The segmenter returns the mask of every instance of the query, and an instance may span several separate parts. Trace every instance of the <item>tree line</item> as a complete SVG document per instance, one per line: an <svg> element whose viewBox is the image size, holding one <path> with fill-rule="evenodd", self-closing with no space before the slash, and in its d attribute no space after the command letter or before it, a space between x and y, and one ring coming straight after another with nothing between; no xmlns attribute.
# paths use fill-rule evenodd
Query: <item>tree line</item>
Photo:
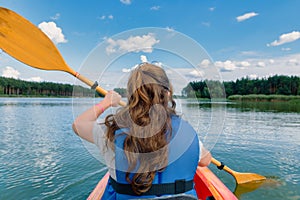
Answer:
<svg viewBox="0 0 300 200"><path fill-rule="evenodd" d="M90 89L82 87L83 86L74 86L70 84L66 84L47 82L40 82L26 81L18 79L2 77L0 77L0 96L54 96L58 97L59 96L63 97L74 96L90 96L94 95L94 91L91 91Z"/></svg>
<svg viewBox="0 0 300 200"><path fill-rule="evenodd" d="M195 97L200 98L208 98L215 97L213 98L222 97L228 97L232 95L246 95L250 94L279 95L300 95L300 77L294 76L275 75L271 77L265 78L261 78L251 79L248 77L242 78L235 81L231 81L223 82L209 80L197 81L190 82L182 91L182 95L191 98Z"/></svg>
<svg viewBox="0 0 300 200"><path fill-rule="evenodd" d="M234 95L262 94L267 95L300 95L300 77L294 76L275 75L271 77L258 79L251 79L248 77L231 81L224 82L209 80L194 81L189 83L182 91L182 95L191 98L197 97L198 98L209 98L228 97ZM12 78L0 77L0 96L60 96L64 97L73 96L83 97L92 96L102 96L99 94L95 93L95 91L81 86L74 86L70 84L66 84L47 82L40 82L26 81ZM115 91L119 92L123 97L126 96L126 89L122 88L116 88Z"/></svg>

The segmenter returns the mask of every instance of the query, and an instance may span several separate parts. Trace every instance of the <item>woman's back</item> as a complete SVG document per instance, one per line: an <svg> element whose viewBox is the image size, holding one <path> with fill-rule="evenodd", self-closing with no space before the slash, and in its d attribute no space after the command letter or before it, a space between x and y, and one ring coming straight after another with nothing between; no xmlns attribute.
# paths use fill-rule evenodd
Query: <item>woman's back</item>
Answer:
<svg viewBox="0 0 300 200"><path fill-rule="evenodd" d="M193 187L193 179L197 167L199 155L199 143L197 135L195 131L188 123L177 116L172 116L172 137L170 141L167 145L168 151L168 164L164 170L156 172L153 180L151 189L142 196L145 197L157 197L160 189L164 187L172 189L162 189L164 194L167 195L185 192L196 197L196 193ZM111 188L107 188L104 195L104 199L120 199L139 198L139 196L133 195L129 195L133 192L127 181L126 177L128 166L128 162L123 149L124 141L127 135L120 130L116 132L115 159L117 186L113 182L111 187L118 187L118 184L123 184L128 185L117 193L115 192L116 188L113 191ZM156 187L161 187L157 191L152 189ZM135 172L134 170L129 176L131 178ZM151 152L149 155L149 160L151 160ZM152 195L151 192L156 193L156 195ZM175 190L177 186L178 191ZM118 194L120 193L126 193L124 194Z"/></svg>

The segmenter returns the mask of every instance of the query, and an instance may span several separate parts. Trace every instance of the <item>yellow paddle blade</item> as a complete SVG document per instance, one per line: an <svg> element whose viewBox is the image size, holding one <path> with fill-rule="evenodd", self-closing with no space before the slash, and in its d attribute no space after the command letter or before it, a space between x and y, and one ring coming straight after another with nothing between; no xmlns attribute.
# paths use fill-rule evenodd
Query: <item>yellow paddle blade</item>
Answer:
<svg viewBox="0 0 300 200"><path fill-rule="evenodd" d="M238 185L239 184L243 184L247 183L254 182L262 181L266 179L267 178L263 176L258 174L250 173L243 173L237 172L229 168L228 166L224 165L219 161L212 157L211 162L218 167L223 167L220 169L222 169L232 175L235 179Z"/></svg>
<svg viewBox="0 0 300 200"><path fill-rule="evenodd" d="M21 16L14 12L6 8L0 7L0 48L5 52L16 59L32 67L45 70L53 70L64 71L69 73L75 75L76 72L67 65L54 44L42 31L30 22Z"/></svg>
<svg viewBox="0 0 300 200"><path fill-rule="evenodd" d="M243 184L253 182L260 182L266 179L267 178L263 176L258 174L252 173L244 173L236 172L232 170L233 171L233 175L236 180L237 184Z"/></svg>
<svg viewBox="0 0 300 200"><path fill-rule="evenodd" d="M91 87L95 84L94 83L82 75L76 72L66 64L63 58L56 47L50 39L38 28L29 21L16 13L6 8L0 7L0 48L5 52L11 56L29 66L40 69L47 70L54 70L67 72L73 75L77 78ZM108 92L99 86L96 86L95 90L104 95ZM124 106L126 103L120 100L120 105Z"/></svg>

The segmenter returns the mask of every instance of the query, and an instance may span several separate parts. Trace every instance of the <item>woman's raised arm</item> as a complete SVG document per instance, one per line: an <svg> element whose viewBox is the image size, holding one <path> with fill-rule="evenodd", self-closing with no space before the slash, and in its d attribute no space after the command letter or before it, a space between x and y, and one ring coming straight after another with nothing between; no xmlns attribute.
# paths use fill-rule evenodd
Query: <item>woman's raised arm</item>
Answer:
<svg viewBox="0 0 300 200"><path fill-rule="evenodd" d="M118 106L119 103L121 99L121 97L117 92L113 91L108 91L108 92L102 101L95 105L90 108L78 116L74 121L72 126L73 130L77 135L86 140L92 143L94 143L93 138L93 134L92 132L94 124L98 117L108 108L112 106L114 107Z"/></svg>

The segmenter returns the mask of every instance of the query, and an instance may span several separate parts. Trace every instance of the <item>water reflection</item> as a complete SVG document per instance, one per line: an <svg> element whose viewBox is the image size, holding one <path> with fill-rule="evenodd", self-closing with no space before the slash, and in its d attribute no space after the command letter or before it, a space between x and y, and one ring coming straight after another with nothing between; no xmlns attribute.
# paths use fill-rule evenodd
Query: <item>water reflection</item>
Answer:
<svg viewBox="0 0 300 200"><path fill-rule="evenodd" d="M257 182L253 182L249 183L241 184L236 185L236 187L234 191L234 194L238 197L236 198L241 199L242 195L246 193L252 192L257 189L263 185L264 181L259 181Z"/></svg>
<svg viewBox="0 0 300 200"><path fill-rule="evenodd" d="M197 100L185 99L181 99L180 102L188 107L210 108L213 106L217 106L221 107L225 106L228 108L232 108L237 109L243 112L251 111L254 112L288 112L286 113L293 112L300 113L300 104L297 102L291 102L293 103L285 102L238 102L219 100L209 101L211 100Z"/></svg>
<svg viewBox="0 0 300 200"><path fill-rule="evenodd" d="M294 112L299 113L300 111L300 105L296 103L280 102L238 102L236 103L231 103L227 105L230 108L240 109L242 111L265 112Z"/></svg>

